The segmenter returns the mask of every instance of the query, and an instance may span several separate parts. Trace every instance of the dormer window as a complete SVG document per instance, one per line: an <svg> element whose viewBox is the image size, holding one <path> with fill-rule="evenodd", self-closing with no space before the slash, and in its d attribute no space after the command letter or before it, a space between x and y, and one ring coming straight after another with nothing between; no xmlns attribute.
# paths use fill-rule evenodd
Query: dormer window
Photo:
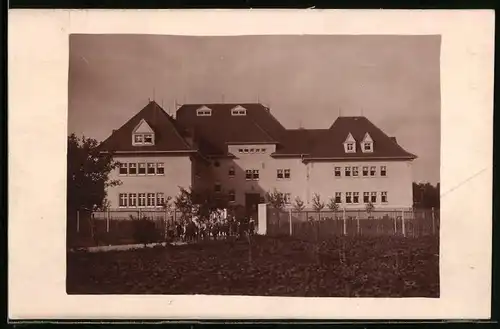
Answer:
<svg viewBox="0 0 500 329"><path fill-rule="evenodd" d="M356 142L351 133L349 133L346 139L343 144L344 144L344 149L345 153L355 153L356 151Z"/></svg>
<svg viewBox="0 0 500 329"><path fill-rule="evenodd" d="M246 109L240 106L237 106L231 110L231 115L234 116L245 116L246 114Z"/></svg>
<svg viewBox="0 0 500 329"><path fill-rule="evenodd" d="M373 141L371 137L368 133L366 133L361 144L362 146L362 151L366 153L368 153L373 152Z"/></svg>
<svg viewBox="0 0 500 329"><path fill-rule="evenodd" d="M202 108L197 109L197 116L211 116L212 112L213 111L209 108L205 106L201 107Z"/></svg>
<svg viewBox="0 0 500 329"><path fill-rule="evenodd" d="M147 122L143 119L142 119L133 131L132 142L133 146L143 146L154 145L154 133L152 129Z"/></svg>

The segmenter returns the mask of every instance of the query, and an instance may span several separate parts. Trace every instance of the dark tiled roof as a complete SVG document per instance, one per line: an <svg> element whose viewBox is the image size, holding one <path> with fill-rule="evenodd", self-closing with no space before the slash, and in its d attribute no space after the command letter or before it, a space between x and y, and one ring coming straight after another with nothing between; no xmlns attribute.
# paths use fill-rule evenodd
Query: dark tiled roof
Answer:
<svg viewBox="0 0 500 329"><path fill-rule="evenodd" d="M316 144L320 142L325 140L324 136L325 137L329 131L328 129L290 129L285 131L285 133L281 135L280 143L277 147L276 151L273 155L277 156L309 155L314 148Z"/></svg>
<svg viewBox="0 0 500 329"><path fill-rule="evenodd" d="M276 143L280 140L281 134L285 133L285 128L271 115L269 109L260 104L232 104L224 103L222 104L190 104L181 106L176 113L176 120L184 129L193 133L201 151L209 155L223 155L227 153L227 143ZM235 116L231 115L231 110L239 105L247 110L245 116ZM212 110L211 116L197 116L196 110L204 106Z"/></svg>
<svg viewBox="0 0 500 329"><path fill-rule="evenodd" d="M193 150L184 138L185 133L180 126L178 126L174 119L169 115L155 102L151 101L144 108L117 130L115 131L99 146L102 151L137 152L151 151L155 152L162 151L188 151ZM148 146L132 146L132 132L136 126L140 123L143 118L153 130L155 135L155 141L154 145Z"/></svg>
<svg viewBox="0 0 500 329"><path fill-rule="evenodd" d="M365 117L339 117L328 130L320 139L316 140L315 144L310 153L310 158L357 158L361 157L370 158L384 158L388 157L401 158L407 158L411 159L417 157L402 148L394 139L388 136ZM352 153L345 153L343 144L350 132L356 141L356 152ZM370 153L363 153L361 147L361 143L364 138L367 132L373 140L373 147L374 151Z"/></svg>

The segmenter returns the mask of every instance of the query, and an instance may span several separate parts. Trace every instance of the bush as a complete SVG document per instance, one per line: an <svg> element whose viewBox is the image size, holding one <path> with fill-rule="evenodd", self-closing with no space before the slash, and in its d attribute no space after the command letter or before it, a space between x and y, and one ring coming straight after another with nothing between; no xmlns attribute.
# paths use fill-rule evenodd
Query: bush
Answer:
<svg viewBox="0 0 500 329"><path fill-rule="evenodd" d="M144 244L145 245L149 243L153 243L159 241L161 237L158 230L156 228L154 221L148 219L145 217L141 219L133 219L134 235L134 240L138 243Z"/></svg>

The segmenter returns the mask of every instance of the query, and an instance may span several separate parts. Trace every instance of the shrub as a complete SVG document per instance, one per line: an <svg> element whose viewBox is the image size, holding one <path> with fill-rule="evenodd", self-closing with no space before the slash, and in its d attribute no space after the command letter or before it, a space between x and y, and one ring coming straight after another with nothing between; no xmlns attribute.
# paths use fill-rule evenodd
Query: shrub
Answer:
<svg viewBox="0 0 500 329"><path fill-rule="evenodd" d="M300 212L304 210L305 206L304 202L297 196L295 199L294 206L293 206L296 211Z"/></svg>
<svg viewBox="0 0 500 329"><path fill-rule="evenodd" d="M144 217L140 219L133 219L134 235L134 240L138 243L145 244L152 243L160 241L160 236L159 232L156 228L154 221L150 220Z"/></svg>
<svg viewBox="0 0 500 329"><path fill-rule="evenodd" d="M312 200L313 202L313 209L318 212L322 210L325 206L324 202L321 199L319 195L315 193Z"/></svg>

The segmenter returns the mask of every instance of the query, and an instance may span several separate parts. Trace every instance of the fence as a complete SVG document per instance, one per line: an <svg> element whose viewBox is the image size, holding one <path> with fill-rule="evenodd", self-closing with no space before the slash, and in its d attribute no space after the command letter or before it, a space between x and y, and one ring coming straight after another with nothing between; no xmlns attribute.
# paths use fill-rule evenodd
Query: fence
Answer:
<svg viewBox="0 0 500 329"><path fill-rule="evenodd" d="M407 237L416 237L439 234L439 210L375 210L370 213L362 210L356 211L351 210L329 211L304 211L300 212L291 210L287 211L279 211L268 207L267 218L267 235L289 235L307 239L321 239L333 236L364 236L399 235Z"/></svg>
<svg viewBox="0 0 500 329"><path fill-rule="evenodd" d="M158 237L158 239L164 241L167 236L167 230L175 225L181 217L180 212L172 210L168 212L164 210L112 210L99 212L82 211L78 211L75 218L69 218L68 225L68 247L86 247L100 245L116 245L137 243L135 236L136 231L133 219L147 219L154 222Z"/></svg>

